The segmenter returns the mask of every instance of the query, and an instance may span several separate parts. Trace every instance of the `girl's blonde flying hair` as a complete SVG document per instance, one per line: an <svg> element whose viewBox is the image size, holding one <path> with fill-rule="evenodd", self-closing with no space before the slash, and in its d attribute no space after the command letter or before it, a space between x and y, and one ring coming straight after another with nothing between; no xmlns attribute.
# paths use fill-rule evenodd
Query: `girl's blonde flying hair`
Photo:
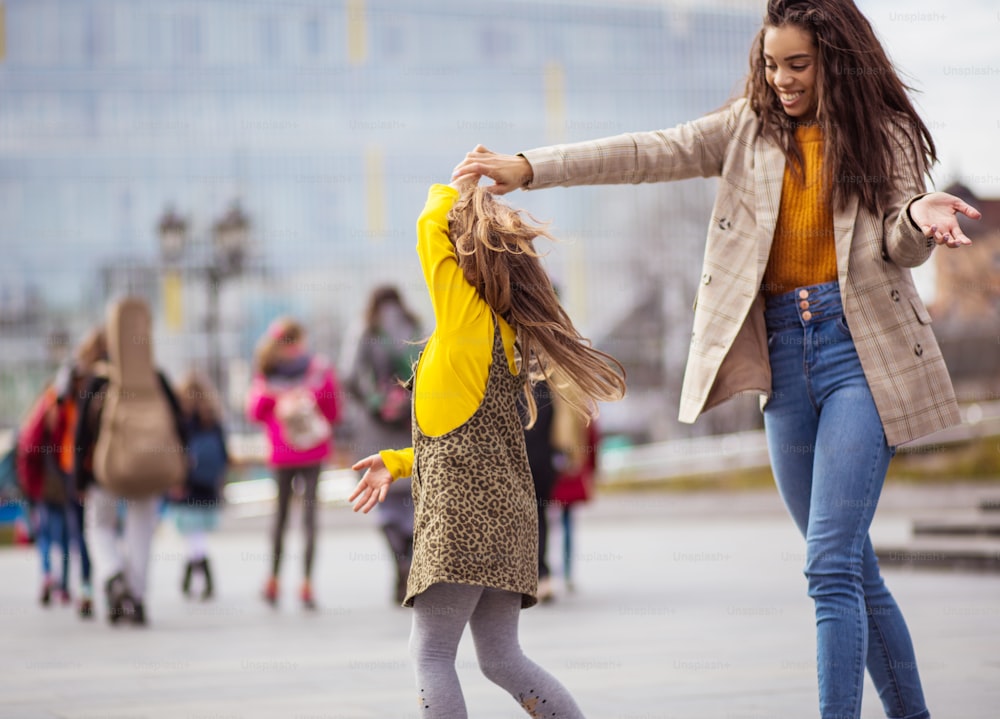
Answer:
<svg viewBox="0 0 1000 719"><path fill-rule="evenodd" d="M625 369L614 357L593 347L589 340L581 336L560 303L532 242L537 236L555 240L543 226L498 199L484 188L473 186L463 192L449 213L449 232L464 276L496 314L508 322L516 331L524 378L524 391L531 427L538 415L530 383L546 377L552 390L577 411L589 418L598 416L596 401L616 401L625 395Z"/></svg>

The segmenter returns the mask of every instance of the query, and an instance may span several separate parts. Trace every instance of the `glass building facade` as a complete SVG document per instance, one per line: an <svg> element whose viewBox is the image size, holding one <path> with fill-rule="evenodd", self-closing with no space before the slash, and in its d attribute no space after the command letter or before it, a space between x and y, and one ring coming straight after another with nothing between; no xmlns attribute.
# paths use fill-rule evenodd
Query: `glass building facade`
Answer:
<svg viewBox="0 0 1000 719"><path fill-rule="evenodd" d="M322 349L336 354L345 328L357 319L371 285L393 280L430 322L429 307L415 257L413 228L429 183L448 181L451 169L477 142L502 152L674 125L719 107L741 90L750 42L762 12L757 2L545 1L520 2L361 0L262 2L255 0L8 0L2 4L3 40L0 67L0 291L8 356L46 358L46 348L30 348L56 324L74 340L102 316L106 300L123 290L146 292L158 310L157 340L165 366L176 372L205 360L203 291L193 275L185 280L178 322L165 323L157 223L169 206L187 219L193 240L207 241L211 225L237 199L251 219L256 273L232 280L221 291L223 351L234 362L247 357L258 333L279 312L295 312L313 326ZM710 180L652 187L586 188L510 195L510 201L549 221L560 239L547 261L579 326L596 339L607 336L650 291L659 292L666 317L663 415L672 418L683 363L712 187ZM8 407L24 407L25 395L8 380L0 393L16 393ZM11 408L0 424L14 421Z"/></svg>

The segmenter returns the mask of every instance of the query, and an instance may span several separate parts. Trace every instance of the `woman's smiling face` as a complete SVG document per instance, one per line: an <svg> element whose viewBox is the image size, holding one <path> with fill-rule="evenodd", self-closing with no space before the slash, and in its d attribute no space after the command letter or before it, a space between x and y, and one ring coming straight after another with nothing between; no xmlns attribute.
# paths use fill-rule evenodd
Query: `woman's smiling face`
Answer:
<svg viewBox="0 0 1000 719"><path fill-rule="evenodd" d="M763 42L763 53L766 81L775 93L786 114L791 117L803 121L815 120L818 101L816 84L818 57L811 33L791 25L780 27L770 27L765 32Z"/></svg>

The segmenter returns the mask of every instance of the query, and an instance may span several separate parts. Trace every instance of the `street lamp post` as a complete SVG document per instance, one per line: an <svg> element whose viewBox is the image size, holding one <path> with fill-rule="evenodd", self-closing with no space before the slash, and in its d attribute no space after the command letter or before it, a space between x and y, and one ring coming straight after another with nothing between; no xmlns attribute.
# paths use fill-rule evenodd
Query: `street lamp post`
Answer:
<svg viewBox="0 0 1000 719"><path fill-rule="evenodd" d="M238 202L234 202L223 216L212 224L210 238L204 238L198 243L192 243L189 223L171 208L167 209L158 224L161 254L165 267L197 275L205 280L207 289L207 309L204 327L209 345L208 359L210 377L222 397L226 396L222 359L220 313L220 292L222 283L243 273L249 251L250 235L250 221ZM189 261L188 255L194 255Z"/></svg>

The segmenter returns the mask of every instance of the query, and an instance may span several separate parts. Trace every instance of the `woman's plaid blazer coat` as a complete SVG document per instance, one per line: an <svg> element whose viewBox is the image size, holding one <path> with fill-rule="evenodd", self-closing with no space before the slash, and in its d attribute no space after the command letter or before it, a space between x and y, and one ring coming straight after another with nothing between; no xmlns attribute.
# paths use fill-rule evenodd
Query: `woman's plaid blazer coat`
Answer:
<svg viewBox="0 0 1000 719"><path fill-rule="evenodd" d="M740 393L759 392L765 405L771 382L761 286L778 215L786 159L779 146L758 136L759 120L744 97L721 110L671 129L620 135L592 141L544 147L522 153L532 165L533 178L526 189L574 185L660 182L700 176L720 178L710 222L679 411L679 421L691 423L704 411ZM833 212L838 274L845 316L890 446L902 444L960 422L953 387L931 327L931 318L916 291L909 270L927 260L935 246L909 221L908 204L925 194L923 175L918 166L912 133L903 124L893 129L895 170L890 178L833 178L834 182L887 182L890 188L884 209L877 214L859 206L856 198Z"/></svg>

